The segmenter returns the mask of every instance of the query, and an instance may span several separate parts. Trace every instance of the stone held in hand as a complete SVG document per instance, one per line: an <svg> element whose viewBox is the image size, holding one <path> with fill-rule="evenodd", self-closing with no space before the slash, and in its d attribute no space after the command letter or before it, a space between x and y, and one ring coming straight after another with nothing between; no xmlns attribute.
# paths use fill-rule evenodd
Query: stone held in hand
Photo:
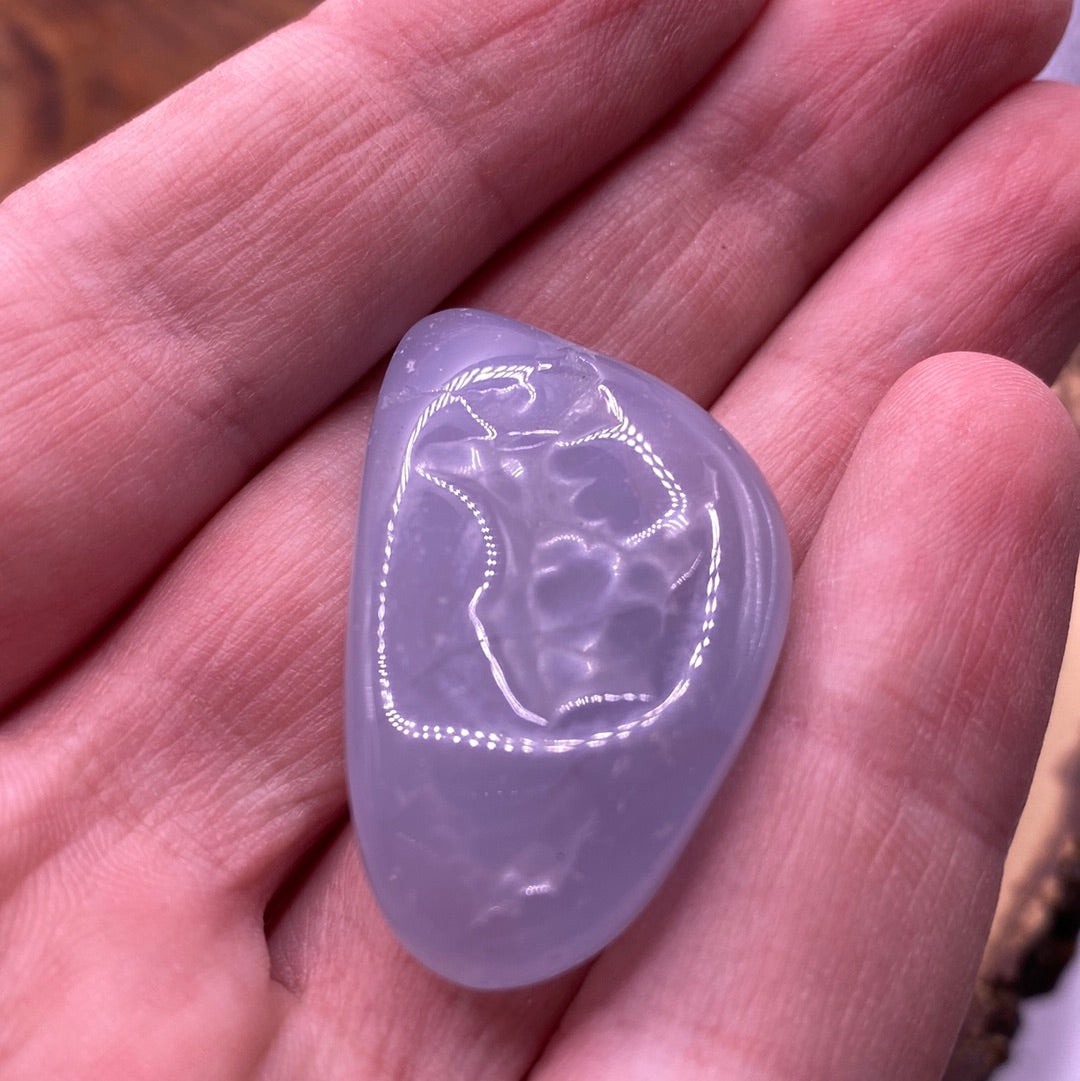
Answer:
<svg viewBox="0 0 1080 1081"><path fill-rule="evenodd" d="M350 798L365 865L376 899L403 945L423 963L452 981L474 988L510 988L556 976L598 953L634 919L662 883L723 779L763 700L783 639L791 593L790 553L779 509L757 467L706 411L650 375L505 317L471 309L438 312L410 329L393 357L378 401L367 454L351 602L347 663L347 745Z"/></svg>

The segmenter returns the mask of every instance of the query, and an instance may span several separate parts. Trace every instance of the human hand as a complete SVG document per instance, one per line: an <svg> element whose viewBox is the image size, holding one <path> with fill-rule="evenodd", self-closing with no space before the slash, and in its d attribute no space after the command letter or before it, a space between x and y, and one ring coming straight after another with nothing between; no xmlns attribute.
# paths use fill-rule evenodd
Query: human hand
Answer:
<svg viewBox="0 0 1080 1081"><path fill-rule="evenodd" d="M972 0L578 3L329 3L12 197L1 209L0 692L9 710L0 733L0 1056L6 1078L554 1078L937 1079L967 1002L1008 841L1037 751L1061 651L1078 540L1076 439L1068 420L1037 377L992 356L932 354L979 348L1048 378L1080 335L1080 97L1067 87L1010 87L1039 70L1065 17L1062 3ZM786 513L797 569L792 626L772 692L744 752L674 877L640 921L588 969L525 992L485 996L446 985L404 956L374 909L346 824L339 709L345 597L364 438L377 384L373 367L411 323L453 293L453 302L500 310L654 371L713 410L763 467Z"/></svg>

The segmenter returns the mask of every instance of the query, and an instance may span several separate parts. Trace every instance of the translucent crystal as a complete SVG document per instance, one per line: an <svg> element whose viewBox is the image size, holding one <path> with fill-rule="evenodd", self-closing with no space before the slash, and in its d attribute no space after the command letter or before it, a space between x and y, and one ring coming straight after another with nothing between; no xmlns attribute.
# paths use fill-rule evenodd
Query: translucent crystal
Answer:
<svg viewBox="0 0 1080 1081"><path fill-rule="evenodd" d="M374 895L403 944L423 963L455 982L482 989L531 984L571 968L601 950L639 913L667 874L721 782L759 707L780 650L791 593L790 556L780 513L759 471L732 438L700 407L648 374L504 317L469 309L432 315L410 330L393 357L379 398L367 453L351 607L347 668L347 741L351 804Z"/></svg>

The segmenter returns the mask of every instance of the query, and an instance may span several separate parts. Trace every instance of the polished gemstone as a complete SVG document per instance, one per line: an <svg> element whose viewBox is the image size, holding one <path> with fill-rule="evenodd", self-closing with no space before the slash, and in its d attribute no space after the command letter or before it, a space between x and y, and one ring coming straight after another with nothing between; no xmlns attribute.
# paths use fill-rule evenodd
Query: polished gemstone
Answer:
<svg viewBox="0 0 1080 1081"><path fill-rule="evenodd" d="M596 954L633 920L661 884L719 786L762 701L780 649L792 590L789 550L779 510L755 464L709 414L668 386L630 366L499 315L451 309L422 320L406 335L391 361L375 412L365 467L347 655L347 744L351 804L365 864L378 904L401 941L422 963L451 980L475 988L509 988L555 976Z"/></svg>

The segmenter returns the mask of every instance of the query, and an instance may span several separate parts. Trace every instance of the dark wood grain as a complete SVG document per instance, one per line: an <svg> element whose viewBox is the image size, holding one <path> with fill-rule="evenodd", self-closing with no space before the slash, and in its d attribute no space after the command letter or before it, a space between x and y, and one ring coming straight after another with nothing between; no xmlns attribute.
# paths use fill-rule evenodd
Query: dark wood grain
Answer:
<svg viewBox="0 0 1080 1081"><path fill-rule="evenodd" d="M145 108L234 51L315 6L312 0L19 0L0 0L0 196Z"/></svg>

